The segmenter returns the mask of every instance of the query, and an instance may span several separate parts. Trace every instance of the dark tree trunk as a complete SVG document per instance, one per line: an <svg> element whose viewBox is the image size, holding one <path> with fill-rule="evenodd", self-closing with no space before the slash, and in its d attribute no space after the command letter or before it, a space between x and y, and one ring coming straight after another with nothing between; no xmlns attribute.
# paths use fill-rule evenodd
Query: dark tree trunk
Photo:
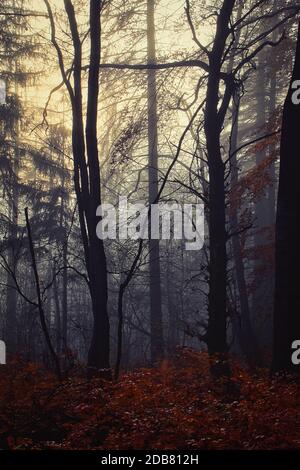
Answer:
<svg viewBox="0 0 300 470"><path fill-rule="evenodd" d="M59 292L57 279L55 269L53 271L53 289L55 308L55 334L56 350L58 355L61 353L62 349L62 343L61 339L62 339L61 318L61 313L59 297Z"/></svg>
<svg viewBox="0 0 300 470"><path fill-rule="evenodd" d="M206 131L208 156L209 155L211 159L209 166L210 185L209 194L209 238L210 248L209 271L209 318L207 339L208 341L208 348L210 353L223 353L227 351L226 340L226 295L227 277L226 268L227 264L226 247L225 210L224 171L224 167L221 156L219 135L212 129Z"/></svg>
<svg viewBox="0 0 300 470"><path fill-rule="evenodd" d="M239 229L237 208L234 203L234 207L230 209L229 221L231 230L233 233L231 240L232 244L233 260L239 297L240 309L240 322L238 322L236 330L239 335L239 341L243 352L249 365L252 366L259 362L259 353L257 341L252 326L245 274L244 265L241 242L238 233L234 233ZM238 182L238 164L237 160L238 134L239 104L239 98L235 95L233 100L232 125L232 130L230 148L231 152L230 167L230 184L233 189Z"/></svg>
<svg viewBox="0 0 300 470"><path fill-rule="evenodd" d="M60 334L62 341L63 350L66 352L68 347L68 272L67 268L68 260L68 239L67 228L64 232L64 225L66 224L65 215L65 203L64 196L61 197L60 216L60 226L62 233L64 233L62 252L63 252L63 265L64 267L62 275L62 304L61 309L62 313L59 312L60 328ZM65 179L63 176L62 183L62 187L64 191L65 188ZM60 304L59 309L60 311Z"/></svg>
<svg viewBox="0 0 300 470"><path fill-rule="evenodd" d="M225 0L220 11L217 22L217 28L213 47L209 57L209 73L206 98L205 120L204 125L206 140L209 177L209 246L210 250L209 269L208 325L207 338L208 351L211 355L217 353L222 355L227 352L226 335L226 322L227 312L226 303L227 269L226 240L227 242L225 207L225 184L224 180L225 166L223 162L221 153L220 136L225 116L233 91L233 85L229 79L226 84L226 88L222 103L218 110L222 59L229 31L229 22L235 0Z"/></svg>
<svg viewBox="0 0 300 470"><path fill-rule="evenodd" d="M72 128L72 143L74 162L74 182L78 205L79 218L85 258L88 274L93 316L93 327L91 343L88 356L89 375L101 372L102 377L110 377L110 329L107 304L107 265L103 241L98 238L96 232L97 219L96 210L101 203L101 185L97 135L97 122L101 45L101 14L102 2L98 0L90 0L90 51L86 126L84 131L83 116L82 83L82 45L73 5L71 0L64 0L65 7L70 27L74 51L74 63L73 68L74 86L73 89L65 73L61 52L55 40L55 25L49 4L47 4L50 20L52 16L52 41L57 48L61 72L69 93L72 106L73 123Z"/></svg>
<svg viewBox="0 0 300 470"><path fill-rule="evenodd" d="M276 175L275 160L273 160L270 165L269 172L271 183L268 188L268 222L271 227L275 224L276 210ZM277 74L270 65L268 71L270 79L270 90L269 113L269 120L275 119L274 115L276 110L277 86ZM274 144L270 144L268 151L270 156L274 153L276 149ZM271 39L275 42L277 38L278 32L274 31ZM277 0L274 0L274 11L277 6ZM272 280L273 288L274 290L274 280Z"/></svg>
<svg viewBox="0 0 300 470"><path fill-rule="evenodd" d="M90 182L90 188L89 207L87 221L90 242L89 247L89 276L94 319L94 325L91 345L89 352L89 367L96 369L110 369L110 364L109 352L110 350L110 332L107 305L107 267L103 241L99 239L96 234L96 227L97 223L96 212L97 208L101 203L101 190L100 171L97 136L97 119L99 88L100 58L101 52L101 1L97 0L90 0L90 34L91 42L90 63L88 85L88 97L86 131L86 141Z"/></svg>
<svg viewBox="0 0 300 470"><path fill-rule="evenodd" d="M280 159L279 185L277 205L275 253L275 294L274 317L273 369L273 371L282 371L295 370L300 371L299 366L292 365L291 358L292 351L291 347L293 340L300 340L300 297L299 280L300 250L299 246L300 196L299 173L300 175L299 139L300 105L293 104L292 99L293 90L290 86L284 105L282 124ZM291 83L300 79L300 25L299 27L295 63Z"/></svg>
<svg viewBox="0 0 300 470"><path fill-rule="evenodd" d="M32 236L31 227L28 214L28 208L25 208L25 215L27 232L28 236L29 248L32 264L32 268L34 276L36 292L37 296L37 303L39 314L41 326L46 342L48 348L55 367L56 373L58 378L61 379L61 369L59 360L57 355L53 347L50 336L46 319L45 311L44 310L41 292L39 275L38 272Z"/></svg>
<svg viewBox="0 0 300 470"><path fill-rule="evenodd" d="M16 256L16 248L18 232L18 221L19 199L19 189L18 184L20 159L19 144L20 123L17 119L15 122L15 149L13 157L10 182L10 186L11 196L9 200L9 215L11 223L9 227L9 233L10 245L8 251L8 265L15 275L17 275L18 264L18 260ZM6 340L7 352L12 354L17 352L18 336L17 299L17 291L13 288L7 288L6 299ZM7 284L9 285L13 284L12 281L11 276L8 272L7 277ZM18 95L18 84L15 82L15 94ZM18 68L18 64L16 62L16 68Z"/></svg>
<svg viewBox="0 0 300 470"><path fill-rule="evenodd" d="M271 330L273 285L271 276L266 267L264 255L271 241L269 236L270 224L270 205L268 199L268 194L269 188L266 183L262 193L255 202L255 214L254 255L255 257L253 265L254 273L254 290L252 298L252 318L262 321L263 318L266 328L260 330L260 338L263 343L270 343ZM268 119L267 114L267 102L266 98L267 94L266 79L267 53L263 49L258 56L258 64L256 84L257 92L257 113L256 126L257 138L267 133L266 124ZM267 159L267 146L256 152L256 166L260 165Z"/></svg>
<svg viewBox="0 0 300 470"><path fill-rule="evenodd" d="M150 314L151 336L151 363L153 364L160 360L163 356L164 345L163 344L162 307L161 283L160 266L160 253L159 240L151 239L150 236L149 247L149 265L150 287ZM148 140L149 162L149 204L154 203L158 195L158 142L157 117L156 71L153 68L148 71ZM155 29L154 14L155 0L148 0L147 5L147 34L148 56L148 63L156 64L155 37Z"/></svg>
<svg viewBox="0 0 300 470"><path fill-rule="evenodd" d="M17 320L17 293L15 289L8 287L6 294L6 329L5 336L6 340L7 352L11 354L15 354L17 350L18 335ZM15 248L17 240L18 207L18 200L16 196L17 189L12 188L12 199L10 215L11 220L11 224L9 228L9 233L10 245L8 249L8 260L7 260L9 268L16 274L17 266L16 252ZM7 273L7 285L13 285L10 273Z"/></svg>
<svg viewBox="0 0 300 470"><path fill-rule="evenodd" d="M62 333L63 347L64 351L67 351L68 343L68 275L67 268L63 269L62 282ZM67 257L68 245L67 247L68 242L67 237L65 237L63 249L63 265L67 267Z"/></svg>
<svg viewBox="0 0 300 470"><path fill-rule="evenodd" d="M172 275L172 266L171 264L172 260L171 256L172 244L172 240L170 240L168 251L167 259L166 280L167 305L168 309L168 354L171 355L175 353L176 347L178 343L178 326L179 322L178 313L178 305L176 302L175 296L174 294L176 290L174 286Z"/></svg>
<svg viewBox="0 0 300 470"><path fill-rule="evenodd" d="M256 131L258 137L263 135L267 132L265 128L267 120L267 106L266 97L267 93L266 82L266 52L263 50L258 57L258 62L256 84L256 97L257 101L256 105L257 109L256 122ZM257 201L255 205L255 215L256 219L255 223L256 227L255 244L257 248L266 242L265 235L262 231L267 226L268 216L267 192L265 191ZM256 165L260 165L266 158L266 147L256 153ZM257 281L260 283L261 279Z"/></svg>

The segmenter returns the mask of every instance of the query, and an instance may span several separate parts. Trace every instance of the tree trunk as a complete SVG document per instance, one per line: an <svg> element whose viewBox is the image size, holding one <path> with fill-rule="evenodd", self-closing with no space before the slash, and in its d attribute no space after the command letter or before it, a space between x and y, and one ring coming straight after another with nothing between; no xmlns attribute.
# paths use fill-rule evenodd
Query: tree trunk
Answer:
<svg viewBox="0 0 300 470"><path fill-rule="evenodd" d="M227 352L226 331L226 323L227 311L226 298L227 276L227 264L226 243L227 239L225 209L225 184L224 180L225 166L222 160L220 141L221 132L225 116L233 91L233 85L229 80L226 84L226 88L221 106L218 109L222 59L229 31L228 25L235 1L231 0L225 0L219 13L215 38L212 50L209 57L209 73L207 89L204 127L206 139L209 179L209 247L210 251L209 270L208 323L207 340L208 350L211 355L216 353L223 355Z"/></svg>
<svg viewBox="0 0 300 470"><path fill-rule="evenodd" d="M27 233L28 234L29 248L32 262L32 266L34 277L38 304L38 309L40 318L41 326L46 342L48 348L55 367L56 372L58 379L61 379L61 372L60 363L57 355L53 347L50 336L46 320L46 317L43 305L42 297L41 293L39 276L36 261L30 223L28 213L28 208L25 208L25 214Z"/></svg>
<svg viewBox="0 0 300 470"><path fill-rule="evenodd" d="M63 271L62 280L62 333L63 349L66 353L68 346L68 275L66 267ZM67 264L67 240L65 240L63 248L63 263L65 267Z"/></svg>
<svg viewBox="0 0 300 470"><path fill-rule="evenodd" d="M270 344L271 334L271 330L273 286L272 277L270 271L266 265L264 254L271 242L269 234L271 229L270 225L271 213L274 212L274 208L271 209L268 197L269 193L269 185L265 183L263 192L256 201L255 208L254 261L253 265L254 273L254 290L252 298L252 318L257 320L259 326L261 322L267 326L260 329L260 340L265 344ZM266 124L268 119L267 114L267 104L266 97L267 93L266 80L266 52L262 51L258 57L258 64L256 86L257 90L257 118L256 122L257 136L261 136L267 133ZM256 153L256 165L262 164L267 158L267 146Z"/></svg>
<svg viewBox="0 0 300 470"><path fill-rule="evenodd" d="M272 227L275 223L276 211L276 175L275 160L273 160L270 165L269 171L271 183L268 187L268 225ZM276 110L277 83L277 79L276 72L270 66L269 70L270 82L270 90L269 113L270 120L274 118L274 114ZM275 145L270 145L268 151L271 156L275 151ZM277 34L276 30L273 34L272 39L275 42L277 38ZM274 2L274 9L276 6L278 2Z"/></svg>
<svg viewBox="0 0 300 470"><path fill-rule="evenodd" d="M160 253L159 240L152 240L150 236L149 247L149 265L150 287L150 315L151 337L151 363L153 364L160 360L163 356L164 349L163 340L162 313L161 278L160 267ZM153 68L148 71L148 141L149 163L149 204L153 203L156 199L158 194L158 145L157 116L156 72ZM148 0L147 5L147 34L148 56L148 63L156 64L155 36L155 29L154 14L155 0Z"/></svg>
<svg viewBox="0 0 300 470"><path fill-rule="evenodd" d="M55 274L55 269L53 269L53 289L55 308L55 334L56 350L58 355L60 354L62 349L61 344L62 335L61 322L61 313L59 297L59 292L57 278Z"/></svg>
<svg viewBox="0 0 300 470"><path fill-rule="evenodd" d="M234 265L240 304L240 326L237 331L241 338L239 338L242 351L244 354L249 365L254 366L259 359L258 344L252 326L245 274L241 242L238 234L233 234L231 239ZM238 130L239 108L239 98L235 95L233 99L232 126L231 141L230 148L231 152L230 167L230 184L233 189L238 182L238 165L237 158ZM232 232L237 231L239 227L238 220L238 215L236 207L230 208L230 227Z"/></svg>
<svg viewBox="0 0 300 470"><path fill-rule="evenodd" d="M63 176L61 183L63 191L61 196L60 215L60 228L62 233L64 234L63 239L63 244L62 248L63 256L63 267L64 267L62 275L62 314L60 314L60 333L62 341L62 350L66 353L68 346L68 272L67 268L68 260L68 237L67 230L66 225L65 210L66 202L64 198L65 182L65 177ZM64 161L62 158L63 169L65 168Z"/></svg>
<svg viewBox="0 0 300 470"><path fill-rule="evenodd" d="M88 274L93 316L93 328L91 342L88 357L88 364L89 376L100 372L102 377L110 377L110 329L107 304L108 287L107 282L107 265L103 241L98 238L96 232L97 219L96 214L97 207L101 204L101 185L97 135L100 62L101 50L101 14L102 2L98 0L90 0L90 51L88 89L86 122L85 133L83 122L82 77L82 45L73 5L70 0L64 0L65 8L68 17L74 49L74 64L73 69L74 85L73 89L66 75L61 56L58 50L58 57L63 78L68 90L72 106L73 123L72 128L72 143L74 162L74 182L78 205L79 218L86 265ZM52 13L48 2L45 0L52 23L52 41L55 45L55 27Z"/></svg>
<svg viewBox="0 0 300 470"><path fill-rule="evenodd" d="M110 347L110 332L107 305L107 267L106 258L103 241L98 238L96 232L97 219L96 214L97 207L101 204L101 187L99 157L98 153L97 120L101 47L101 1L97 0L90 0L90 40L91 44L90 61L88 84L88 96L86 130L86 142L90 182L90 187L89 208L87 216L87 223L89 235L89 276L94 318L94 325L91 344L88 359L88 364L90 368L99 369L110 369L110 359L109 355Z"/></svg>
<svg viewBox="0 0 300 470"><path fill-rule="evenodd" d="M270 165L269 172L271 183L267 188L268 198L268 225L272 227L275 223L276 213L276 175L275 158ZM269 121L274 118L274 114L276 110L277 86L277 75L276 71L272 67L272 61L268 68L268 72L270 84L269 114ZM272 34L272 41L274 42L278 39L278 35L282 33L283 25L278 30L274 30ZM269 156L275 152L275 145L271 144L268 149ZM278 0L274 0L273 7L273 12L275 12L278 7ZM272 27L277 19L273 18ZM274 280L272 279L273 291L274 289Z"/></svg>
<svg viewBox="0 0 300 470"><path fill-rule="evenodd" d="M20 154L19 148L20 126L20 121L18 119L13 121L15 125L13 131L15 135L14 138L15 147L11 169L10 188L11 193L9 196L9 215L10 219L9 234L10 245L8 251L8 266L13 270L16 275L18 261L16 258L15 250L17 241L18 229L19 192L19 176ZM6 299L6 345L8 353L17 353L18 335L17 302L17 293L15 289L11 288L7 288ZM15 81L14 88L15 95L18 96L19 89L17 81ZM8 272L7 277L7 284L12 285L11 276ZM16 73L18 73L19 67L18 60L15 64Z"/></svg>
<svg viewBox="0 0 300 470"><path fill-rule="evenodd" d="M18 340L17 317L17 293L15 289L8 287L6 293L6 330L5 334L7 350L8 353L12 354L16 353ZM10 219L11 221L9 229L9 235L10 245L8 249L8 266L16 275L17 265L16 253L15 249L17 240L18 208L18 190L16 186L19 183L16 181L12 181L12 190L10 206ZM7 285L13 285L10 273L7 273ZM13 170L17 177L18 172L17 169L18 161L15 166L13 164ZM13 176L11 180L14 180Z"/></svg>
<svg viewBox="0 0 300 470"><path fill-rule="evenodd" d="M221 156L219 135L212 128L206 129L207 149L210 160L209 167L209 179L210 183L209 194L209 240L210 248L209 271L209 303L208 310L209 318L207 338L208 342L208 349L211 354L216 353L224 353L227 351L226 338L226 297L227 275L226 271L227 263L226 247L225 210L224 169L224 167Z"/></svg>
<svg viewBox="0 0 300 470"><path fill-rule="evenodd" d="M299 243L299 234L298 230L300 218L300 192L299 177L300 171L299 148L299 137L300 105L293 104L292 99L293 90L291 85L295 80L300 80L300 26L299 24L297 47L294 68L290 87L284 104L281 139L279 182L275 237L275 293L274 316L273 371L288 370L300 371L299 366L292 365L291 358L292 351L291 347L293 340L300 340L300 300L299 277L300 254Z"/></svg>
<svg viewBox="0 0 300 470"><path fill-rule="evenodd" d="M178 304L175 299L174 292L174 285L172 281L172 266L171 264L172 260L171 253L173 248L172 245L172 239L169 242L167 258L166 279L167 304L168 310L168 354L172 356L175 352L178 341L178 326L179 322L178 313Z"/></svg>

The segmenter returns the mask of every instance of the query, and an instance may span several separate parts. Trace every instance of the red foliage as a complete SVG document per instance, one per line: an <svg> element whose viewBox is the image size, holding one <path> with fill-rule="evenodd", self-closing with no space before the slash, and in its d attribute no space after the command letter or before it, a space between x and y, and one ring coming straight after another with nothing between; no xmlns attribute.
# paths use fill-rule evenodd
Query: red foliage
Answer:
<svg viewBox="0 0 300 470"><path fill-rule="evenodd" d="M0 448L21 449L172 449L186 450L215 449L261 449L300 448L300 385L291 380L287 381L282 378L269 379L267 371L261 371L254 376L236 364L232 364L231 384L239 392L231 396L222 392L223 388L212 380L209 371L209 362L206 354L184 349L172 363L165 362L157 369L143 369L123 375L119 383L106 383L99 380L88 381L79 374L59 384L53 376L34 364L14 364L0 369Z"/></svg>

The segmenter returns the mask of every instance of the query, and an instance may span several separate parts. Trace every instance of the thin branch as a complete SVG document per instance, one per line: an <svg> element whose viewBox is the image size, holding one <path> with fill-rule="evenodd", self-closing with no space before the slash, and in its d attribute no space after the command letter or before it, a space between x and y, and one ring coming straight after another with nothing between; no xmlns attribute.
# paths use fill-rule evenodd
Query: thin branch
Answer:
<svg viewBox="0 0 300 470"><path fill-rule="evenodd" d="M196 34L195 28L191 17L190 10L190 4L189 0L186 0L185 12L187 17L188 23L191 30L193 39L194 41L198 46L202 52L208 56L209 56L209 52L206 47L202 45Z"/></svg>
<svg viewBox="0 0 300 470"><path fill-rule="evenodd" d="M279 134L281 131L281 129L278 130L273 132L257 138L245 143L236 149L230 154L228 158L225 162L226 165L234 155L244 148L257 142L273 136Z"/></svg>
<svg viewBox="0 0 300 470"><path fill-rule="evenodd" d="M63 81L66 86L70 96L71 102L73 102L74 98L74 94L73 89L68 78L67 73L65 69L63 55L60 47L56 39L56 30L54 18L52 10L50 4L48 0L44 0L47 10L50 22L51 30L51 41L53 45L56 50L59 63L59 66Z"/></svg>

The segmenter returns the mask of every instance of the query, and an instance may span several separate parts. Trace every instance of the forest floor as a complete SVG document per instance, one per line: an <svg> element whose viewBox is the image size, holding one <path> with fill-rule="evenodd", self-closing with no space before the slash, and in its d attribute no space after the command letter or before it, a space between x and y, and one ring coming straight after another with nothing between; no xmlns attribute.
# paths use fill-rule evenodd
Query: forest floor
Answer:
<svg viewBox="0 0 300 470"><path fill-rule="evenodd" d="M118 383L109 383L98 380L87 381L78 371L61 383L37 364L16 362L10 366L0 366L0 449L107 449L111 450L148 449L192 450L211 449L277 449L300 448L300 384L280 377L270 379L266 369L253 374L236 364L232 365L232 377L230 383L234 394L224 393L224 386L213 381L209 372L209 362L206 354L188 350L179 351L173 362L164 362L156 369L141 369L123 375Z"/></svg>

